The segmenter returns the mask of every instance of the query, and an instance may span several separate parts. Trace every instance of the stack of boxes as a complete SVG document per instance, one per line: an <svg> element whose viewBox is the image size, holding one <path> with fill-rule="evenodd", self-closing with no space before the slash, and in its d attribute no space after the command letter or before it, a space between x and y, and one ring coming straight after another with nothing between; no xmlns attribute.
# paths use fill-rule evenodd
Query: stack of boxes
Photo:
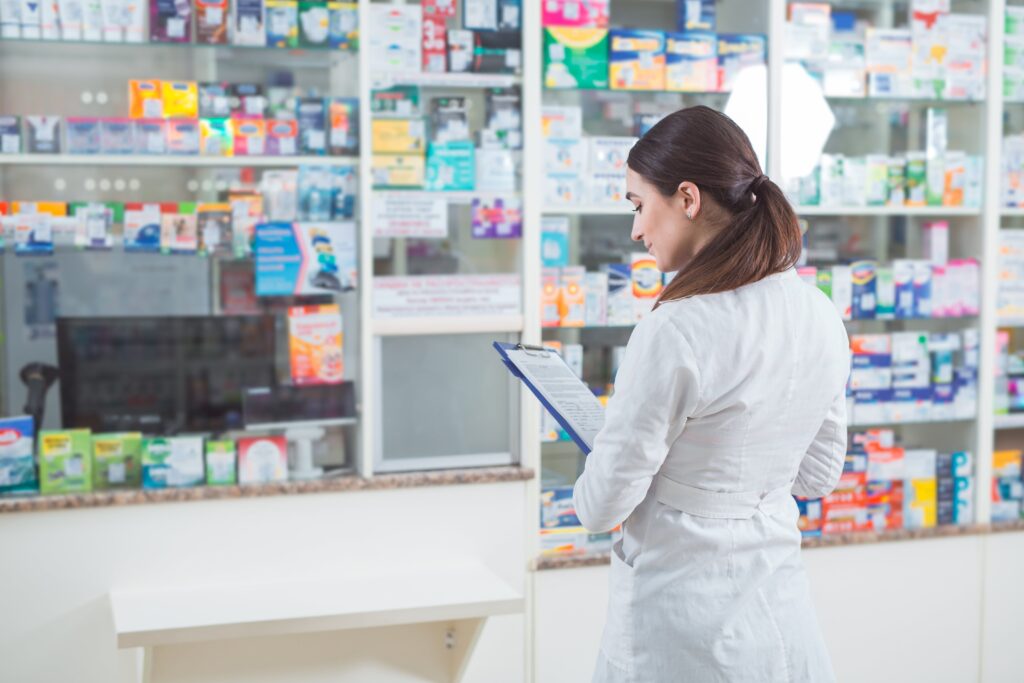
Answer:
<svg viewBox="0 0 1024 683"><path fill-rule="evenodd" d="M862 26L853 12L834 12L827 3L790 3L786 34L786 59L802 62L807 70L821 81L825 96L978 100L985 98L985 53L987 37L986 16L951 13L949 0L911 0L909 10L909 28L893 29Z"/></svg>
<svg viewBox="0 0 1024 683"><path fill-rule="evenodd" d="M545 203L550 206L569 206L586 204L607 205L622 204L625 198L626 158L637 139L629 137L582 137L582 110L578 107L544 107L542 115L542 130L544 134Z"/></svg>
<svg viewBox="0 0 1024 683"><path fill-rule="evenodd" d="M848 391L848 416L851 424L907 423L973 418L976 412L978 371L978 332L972 328L958 333L897 332L890 334L851 335L852 367Z"/></svg>
<svg viewBox="0 0 1024 683"><path fill-rule="evenodd" d="M572 486L546 487L541 491L541 525L540 536L541 554L545 556L579 556L592 555L610 552L612 544L620 532L620 527L606 533L591 533L582 526L574 510Z"/></svg>
<svg viewBox="0 0 1024 683"><path fill-rule="evenodd" d="M974 476L973 455L968 452L940 453L931 449L912 449L899 446L892 431L881 429L852 434L843 474L834 492L820 500L797 499L801 515L800 527L805 536L827 535L865 531L888 531L902 529L924 529L942 525L964 525L974 522Z"/></svg>
<svg viewBox="0 0 1024 683"><path fill-rule="evenodd" d="M546 88L591 89L689 92L730 92L737 75L746 68L764 64L766 60L766 41L762 34L715 34L715 7L713 2L678 2L678 32L634 29L608 29L608 3L603 0L551 0L544 3L544 83Z"/></svg>

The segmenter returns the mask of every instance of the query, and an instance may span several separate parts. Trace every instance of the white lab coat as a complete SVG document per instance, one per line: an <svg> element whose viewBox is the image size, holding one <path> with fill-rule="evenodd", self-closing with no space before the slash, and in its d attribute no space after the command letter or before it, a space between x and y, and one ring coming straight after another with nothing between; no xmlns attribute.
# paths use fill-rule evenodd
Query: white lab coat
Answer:
<svg viewBox="0 0 1024 683"><path fill-rule="evenodd" d="M831 681L835 679L816 619L801 558L797 508L791 494L820 497L834 489L842 470L846 444L845 387L851 365L846 331L830 299L790 270L732 291L665 303L637 325L630 339L600 433L574 490L576 514L588 529L601 532L623 523L623 535L612 550L608 614L593 681L604 683Z"/></svg>

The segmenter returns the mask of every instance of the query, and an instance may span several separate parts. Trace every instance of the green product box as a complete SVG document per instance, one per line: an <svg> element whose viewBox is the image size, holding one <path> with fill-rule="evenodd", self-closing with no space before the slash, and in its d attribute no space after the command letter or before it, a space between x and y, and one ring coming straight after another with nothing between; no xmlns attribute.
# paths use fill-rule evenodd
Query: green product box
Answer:
<svg viewBox="0 0 1024 683"><path fill-rule="evenodd" d="M476 174L475 169L475 147L471 141L451 141L444 143L429 143L426 164L426 189L430 191L471 191L475 189Z"/></svg>
<svg viewBox="0 0 1024 683"><path fill-rule="evenodd" d="M544 86L549 89L609 89L609 48L608 33L606 29L571 27L549 27L544 29L543 55L544 59Z"/></svg>
<svg viewBox="0 0 1024 683"><path fill-rule="evenodd" d="M45 430L40 432L39 449L40 488L42 494L54 494L88 492L92 489L91 465L92 461L91 451L92 447L91 433L89 429L59 430Z"/></svg>
<svg viewBox="0 0 1024 683"><path fill-rule="evenodd" d="M142 440L142 450L141 455L143 488L150 489L195 486L203 484L205 480L205 472L203 458L203 438L195 435L169 438L147 438Z"/></svg>
<svg viewBox="0 0 1024 683"><path fill-rule="evenodd" d="M320 47L327 46L329 37L329 17L328 4L326 0L299 0L298 9L299 45L303 47Z"/></svg>
<svg viewBox="0 0 1024 683"><path fill-rule="evenodd" d="M818 269L817 278L817 286L831 301L832 295L832 274L831 269L826 268Z"/></svg>
<svg viewBox="0 0 1024 683"><path fill-rule="evenodd" d="M233 485L237 483L237 462L236 445L234 441L226 440L222 441L207 441L206 446L206 484L211 485Z"/></svg>
<svg viewBox="0 0 1024 683"><path fill-rule="evenodd" d="M926 202L928 206L942 206L944 202L946 165L944 157L928 158L926 164Z"/></svg>
<svg viewBox="0 0 1024 683"><path fill-rule="evenodd" d="M866 201L868 206L885 206L889 196L889 160L887 156L881 155L867 155L866 160Z"/></svg>
<svg viewBox="0 0 1024 683"><path fill-rule="evenodd" d="M927 160L924 153L908 153L906 167L906 206L925 206L927 202Z"/></svg>
<svg viewBox="0 0 1024 683"><path fill-rule="evenodd" d="M888 177L889 193L888 206L904 206L906 202L906 161L902 158L894 157L890 159L888 167Z"/></svg>
<svg viewBox="0 0 1024 683"><path fill-rule="evenodd" d="M881 320L891 320L895 318L895 286L893 269L890 267L876 267L876 301L875 318Z"/></svg>
<svg viewBox="0 0 1024 683"><path fill-rule="evenodd" d="M141 485L141 433L94 435L92 439L92 476L94 490L137 488Z"/></svg>

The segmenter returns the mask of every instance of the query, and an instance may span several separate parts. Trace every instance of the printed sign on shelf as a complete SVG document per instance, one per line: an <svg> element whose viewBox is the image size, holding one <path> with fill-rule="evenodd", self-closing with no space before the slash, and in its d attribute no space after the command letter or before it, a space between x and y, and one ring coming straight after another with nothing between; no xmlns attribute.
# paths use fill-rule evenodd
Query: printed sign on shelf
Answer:
<svg viewBox="0 0 1024 683"><path fill-rule="evenodd" d="M458 316L509 316L522 315L520 275L510 274L487 275L401 276L374 277L374 315L380 319L391 319Z"/></svg>
<svg viewBox="0 0 1024 683"><path fill-rule="evenodd" d="M357 283L357 243L354 223L298 223L276 222L256 225L254 249L256 266L256 295L263 296L317 294L354 289Z"/></svg>
<svg viewBox="0 0 1024 683"><path fill-rule="evenodd" d="M392 238L403 237L432 238L446 238L448 234L448 201L443 198L409 198L385 195L374 202L373 231L374 237Z"/></svg>

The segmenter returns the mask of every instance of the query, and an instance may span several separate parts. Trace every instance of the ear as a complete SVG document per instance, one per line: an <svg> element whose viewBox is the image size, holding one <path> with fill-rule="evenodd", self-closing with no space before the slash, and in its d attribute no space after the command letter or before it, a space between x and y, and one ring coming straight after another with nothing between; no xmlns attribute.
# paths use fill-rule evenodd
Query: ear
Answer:
<svg viewBox="0 0 1024 683"><path fill-rule="evenodd" d="M677 188L676 198L680 203L685 214L692 220L699 216L701 208L701 197L699 188L693 183L689 181L682 181Z"/></svg>

